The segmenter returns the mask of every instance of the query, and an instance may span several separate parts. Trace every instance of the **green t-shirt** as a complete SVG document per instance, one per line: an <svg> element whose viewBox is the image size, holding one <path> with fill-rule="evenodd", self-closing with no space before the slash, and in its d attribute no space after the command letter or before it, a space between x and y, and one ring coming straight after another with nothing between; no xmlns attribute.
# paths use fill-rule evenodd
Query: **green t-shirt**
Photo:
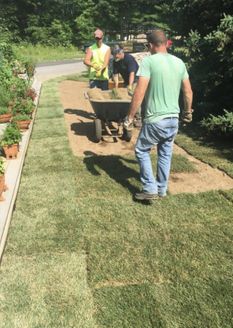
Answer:
<svg viewBox="0 0 233 328"><path fill-rule="evenodd" d="M189 78L184 62L182 60L168 53L158 53L144 58L139 68L137 75L139 76L146 77L150 79L147 91L145 97L145 114L144 123L152 123L167 117L178 117L180 112L179 103L179 97L182 81Z"/></svg>

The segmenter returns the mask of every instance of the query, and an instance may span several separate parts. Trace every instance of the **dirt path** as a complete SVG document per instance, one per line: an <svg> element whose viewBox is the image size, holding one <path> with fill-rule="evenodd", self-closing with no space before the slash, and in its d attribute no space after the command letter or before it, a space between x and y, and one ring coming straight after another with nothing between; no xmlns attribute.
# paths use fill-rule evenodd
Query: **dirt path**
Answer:
<svg viewBox="0 0 233 328"><path fill-rule="evenodd" d="M93 111L89 102L84 96L84 93L87 89L87 83L70 81L65 81L60 84L60 95L65 114L65 118L71 147L75 156L84 156L90 152L99 155L120 155L133 154L134 150L134 147L139 131L135 128L132 139L129 143L119 139L114 140L114 138L104 137L104 140L99 143L94 143ZM212 190L224 189L225 190L233 188L233 180L223 172L217 169L214 169L208 165L203 163L195 158L186 153L186 152L175 144L174 150L176 154L180 154L188 158L189 161L193 163L197 170L197 173L187 173L171 174L169 185L169 190L171 194L184 193L182 192L193 193L197 193Z"/></svg>

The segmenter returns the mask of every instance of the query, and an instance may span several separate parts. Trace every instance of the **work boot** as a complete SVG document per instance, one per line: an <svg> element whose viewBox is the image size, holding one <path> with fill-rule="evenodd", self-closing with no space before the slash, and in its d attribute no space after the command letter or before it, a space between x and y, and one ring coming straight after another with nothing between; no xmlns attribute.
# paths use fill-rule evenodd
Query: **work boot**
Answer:
<svg viewBox="0 0 233 328"><path fill-rule="evenodd" d="M139 193L136 193L134 197L135 197L136 200L139 200L144 201L144 200L148 201L158 199L159 196L157 194L144 192L143 191Z"/></svg>

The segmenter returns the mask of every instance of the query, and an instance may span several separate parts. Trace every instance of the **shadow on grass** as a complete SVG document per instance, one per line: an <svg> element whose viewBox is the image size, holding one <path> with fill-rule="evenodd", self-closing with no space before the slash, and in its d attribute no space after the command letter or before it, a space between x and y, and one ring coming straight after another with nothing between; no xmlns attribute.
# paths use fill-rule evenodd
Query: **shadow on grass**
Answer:
<svg viewBox="0 0 233 328"><path fill-rule="evenodd" d="M130 183L130 179L134 178L139 181L139 173L127 165L135 165L137 162L134 160L125 158L125 157L113 155L107 156L98 156L93 152L89 151L85 151L84 153L86 157L84 158L84 162L89 172L95 176L101 175L98 169L105 171L111 179L115 180L119 184L120 184L125 188L132 194L139 191L139 189Z"/></svg>
<svg viewBox="0 0 233 328"><path fill-rule="evenodd" d="M88 112L82 109L72 109L68 108L63 111L67 114L70 114L80 116L84 118L91 119L93 120L95 118L95 114L93 113Z"/></svg>
<svg viewBox="0 0 233 328"><path fill-rule="evenodd" d="M180 128L180 132L185 135L186 135L191 138L201 146L214 148L218 154L219 158L224 158L230 161L233 161L233 150L232 141L228 139L226 139L222 137L216 137L209 135L206 134L205 130L196 124L191 124L193 125L184 126Z"/></svg>
<svg viewBox="0 0 233 328"><path fill-rule="evenodd" d="M81 121L77 123L72 123L71 126L71 132L72 130L75 134L76 135L81 136L85 136L92 142L96 143L95 135L94 134L94 127L92 122L85 122Z"/></svg>

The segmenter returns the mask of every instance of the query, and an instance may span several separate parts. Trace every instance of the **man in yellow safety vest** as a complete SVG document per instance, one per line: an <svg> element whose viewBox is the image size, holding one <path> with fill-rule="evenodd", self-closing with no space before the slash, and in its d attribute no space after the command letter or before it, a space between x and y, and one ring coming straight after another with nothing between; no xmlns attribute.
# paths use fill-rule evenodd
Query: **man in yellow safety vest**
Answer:
<svg viewBox="0 0 233 328"><path fill-rule="evenodd" d="M84 61L84 64L89 67L89 82L90 88L95 88L95 87L99 88L103 90L108 90L108 79L109 81L108 67L111 54L110 47L103 43L103 39L104 33L98 28L94 33L95 43L87 49Z"/></svg>

